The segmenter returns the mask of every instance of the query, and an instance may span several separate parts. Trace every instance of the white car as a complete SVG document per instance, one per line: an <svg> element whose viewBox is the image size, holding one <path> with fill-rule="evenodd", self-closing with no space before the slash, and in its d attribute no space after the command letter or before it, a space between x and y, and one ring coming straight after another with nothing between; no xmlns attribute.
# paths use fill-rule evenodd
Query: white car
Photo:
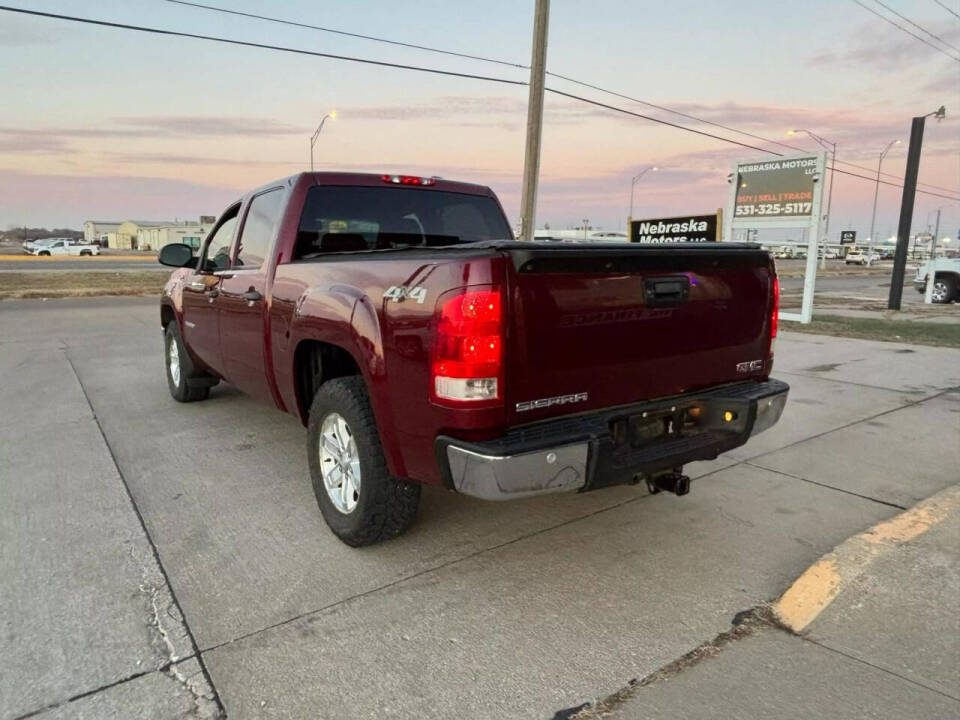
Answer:
<svg viewBox="0 0 960 720"><path fill-rule="evenodd" d="M859 250L855 250L848 253L845 258L845 264L855 264L869 266L880 259L879 255L876 253L868 253Z"/></svg>
<svg viewBox="0 0 960 720"><path fill-rule="evenodd" d="M39 245L35 243L33 249L28 251L31 255L40 256L70 255L75 256L91 256L100 254L100 249L98 245L90 244L73 244L67 239L56 239L51 243Z"/></svg>

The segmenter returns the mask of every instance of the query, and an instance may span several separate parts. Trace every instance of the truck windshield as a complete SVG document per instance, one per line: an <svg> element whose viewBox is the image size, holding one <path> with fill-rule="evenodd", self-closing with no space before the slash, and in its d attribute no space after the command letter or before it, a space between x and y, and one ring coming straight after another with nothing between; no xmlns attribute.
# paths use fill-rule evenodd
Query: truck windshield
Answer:
<svg viewBox="0 0 960 720"><path fill-rule="evenodd" d="M322 186L309 189L299 225L294 259L313 257L322 253L373 250L384 250L417 246L446 246L479 241L512 238L512 234L498 203L491 197L434 190L390 187Z"/></svg>

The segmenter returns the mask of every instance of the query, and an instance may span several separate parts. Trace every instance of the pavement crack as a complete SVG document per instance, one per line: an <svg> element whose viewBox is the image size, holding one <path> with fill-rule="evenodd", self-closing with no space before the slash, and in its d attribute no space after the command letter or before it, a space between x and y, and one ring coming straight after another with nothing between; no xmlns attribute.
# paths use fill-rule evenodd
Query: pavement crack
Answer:
<svg viewBox="0 0 960 720"><path fill-rule="evenodd" d="M164 650L163 655L169 659L160 670L180 682L193 696L195 707L194 716L203 718L226 717L225 710L176 595L155 543L151 535L124 473L118 461L84 384L67 350L63 350L64 356L72 371L91 413L92 417L138 521L142 532L151 551L154 567L159 575L155 580L149 577L150 564L136 557L135 550L131 546L131 554L141 569L142 579L139 589L148 601L148 624L155 639L151 646L157 647L158 643ZM179 615L179 623L191 649L190 656L196 659L199 670L188 677L177 670L177 662L183 662L183 658L179 657L169 631L161 619L164 614L171 619ZM161 584L164 590L162 594L170 600L162 610L159 603ZM202 682L196 677L202 675ZM212 703L213 713L209 712Z"/></svg>
<svg viewBox="0 0 960 720"><path fill-rule="evenodd" d="M882 505L892 507L901 510L907 510L908 508L899 504L851 491L829 484L816 481L808 478L765 466L751 461L744 461L742 464L783 476L802 481L810 484L874 502Z"/></svg>
<svg viewBox="0 0 960 720"><path fill-rule="evenodd" d="M764 604L737 613L732 620L730 629L720 633L711 640L699 645L682 656L639 679L635 678L629 681L624 687L605 698L570 709L558 711L550 720L592 720L609 717L639 692L643 688L678 675L686 670L720 654L728 645L746 638L763 629L777 626L768 606Z"/></svg>

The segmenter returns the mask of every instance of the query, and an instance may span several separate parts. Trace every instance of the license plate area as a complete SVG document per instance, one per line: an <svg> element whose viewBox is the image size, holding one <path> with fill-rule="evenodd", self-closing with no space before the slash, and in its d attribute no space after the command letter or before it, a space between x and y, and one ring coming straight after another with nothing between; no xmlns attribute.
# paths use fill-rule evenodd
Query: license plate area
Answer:
<svg viewBox="0 0 960 720"><path fill-rule="evenodd" d="M613 451L626 451L639 449L681 438L694 436L706 432L720 431L740 433L745 430L749 417L749 404L738 400L709 400L698 402L689 402L657 408L610 420L609 428Z"/></svg>

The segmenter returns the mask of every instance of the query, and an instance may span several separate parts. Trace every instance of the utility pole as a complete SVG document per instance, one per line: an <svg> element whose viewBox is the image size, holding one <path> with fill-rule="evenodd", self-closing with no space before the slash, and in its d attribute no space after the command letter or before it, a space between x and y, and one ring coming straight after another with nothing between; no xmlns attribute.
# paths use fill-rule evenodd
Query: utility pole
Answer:
<svg viewBox="0 0 960 720"><path fill-rule="evenodd" d="M926 117L933 115L939 120L946 116L945 106L941 106L937 111L912 119L911 129L897 237L897 241L888 304L888 310L901 310L902 294L910 232L913 213L922 143Z"/></svg>
<svg viewBox="0 0 960 720"><path fill-rule="evenodd" d="M529 241L533 240L534 232L541 145L547 40L549 15L549 0L536 0L534 22L528 102L528 110L521 212L521 240Z"/></svg>

